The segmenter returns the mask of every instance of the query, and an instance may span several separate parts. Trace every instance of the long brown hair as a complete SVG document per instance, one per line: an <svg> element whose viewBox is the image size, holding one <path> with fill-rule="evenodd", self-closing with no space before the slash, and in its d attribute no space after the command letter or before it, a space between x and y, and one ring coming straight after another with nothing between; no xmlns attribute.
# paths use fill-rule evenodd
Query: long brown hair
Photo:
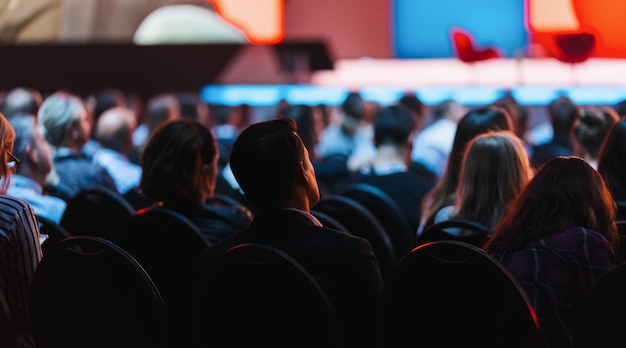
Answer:
<svg viewBox="0 0 626 348"><path fill-rule="evenodd" d="M497 252L517 250L540 237L561 232L573 226L580 226L600 233L606 237L617 252L618 236L615 222L616 205L601 176L582 158L574 156L553 158L540 167L534 177L512 204L510 209L496 227L493 236L484 246L490 252Z"/></svg>

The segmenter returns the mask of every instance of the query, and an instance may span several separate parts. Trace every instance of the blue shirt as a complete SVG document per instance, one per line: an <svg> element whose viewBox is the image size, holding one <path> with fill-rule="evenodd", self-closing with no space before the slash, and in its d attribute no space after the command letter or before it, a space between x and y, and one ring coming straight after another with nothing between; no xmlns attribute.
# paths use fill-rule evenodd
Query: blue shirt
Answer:
<svg viewBox="0 0 626 348"><path fill-rule="evenodd" d="M105 148L98 149L93 156L93 161L106 169L115 182L118 191L123 194L139 185L140 179L141 181L142 170L141 166L130 162L130 160L125 156L113 150Z"/></svg>
<svg viewBox="0 0 626 348"><path fill-rule="evenodd" d="M51 220L59 224L66 207L66 202L60 198L43 194L43 190L41 185L29 178L18 174L11 175L10 185L7 192L7 195L20 198L26 201L31 205L38 216L42 216Z"/></svg>

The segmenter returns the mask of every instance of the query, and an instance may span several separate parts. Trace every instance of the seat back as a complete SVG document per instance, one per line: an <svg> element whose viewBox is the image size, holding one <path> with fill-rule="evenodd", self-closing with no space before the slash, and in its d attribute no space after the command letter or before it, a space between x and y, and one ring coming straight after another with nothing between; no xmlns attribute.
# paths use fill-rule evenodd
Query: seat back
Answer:
<svg viewBox="0 0 626 348"><path fill-rule="evenodd" d="M0 289L0 348L11 348L16 346L17 333L8 303L8 301L1 288Z"/></svg>
<svg viewBox="0 0 626 348"><path fill-rule="evenodd" d="M598 281L587 295L580 310L574 336L574 348L599 347L614 348L626 346L626 299L624 295L626 291L626 264L622 263L611 270Z"/></svg>
<svg viewBox="0 0 626 348"><path fill-rule="evenodd" d="M626 262L626 220L617 220L616 223L620 243L616 252L616 264L618 265L622 263Z"/></svg>
<svg viewBox="0 0 626 348"><path fill-rule="evenodd" d="M94 188L81 191L77 194L69 201L59 224L73 235L91 235L100 237L111 240L128 218L134 215L135 209L118 193L103 189L98 189Z"/></svg>
<svg viewBox="0 0 626 348"><path fill-rule="evenodd" d="M444 240L453 240L465 242L476 246L481 247L492 234L491 230L478 222L466 219L453 219L443 221L426 226L420 235L416 237L411 248L430 242ZM446 232L446 229L453 229L451 228L465 230L474 233L460 236Z"/></svg>
<svg viewBox="0 0 626 348"><path fill-rule="evenodd" d="M198 268L198 260L202 251L210 245L209 241L204 237L196 226L182 214L167 208L157 206L144 210L140 210L123 225L115 241L119 245L127 251L144 267L155 283L163 297L168 309L172 346L189 346L193 344L193 324L195 296L199 279Z"/></svg>
<svg viewBox="0 0 626 348"><path fill-rule="evenodd" d="M372 212L387 232L393 243L395 248L399 255L403 255L410 251L412 242L415 238L416 232L410 225L409 221L396 201L384 191L374 185L363 183L353 183L338 189L337 194L351 198L360 203Z"/></svg>
<svg viewBox="0 0 626 348"><path fill-rule="evenodd" d="M74 236L63 240L52 247L43 257L33 277L30 295L30 314L33 326L33 335L38 347L164 347L167 340L166 311L165 305L155 285L142 267L125 251L110 241L95 236Z"/></svg>
<svg viewBox="0 0 626 348"><path fill-rule="evenodd" d="M494 47L478 47L471 35L467 30L459 27L453 27L450 31L453 47L457 57L463 62L470 63L500 57L500 52Z"/></svg>
<svg viewBox="0 0 626 348"><path fill-rule="evenodd" d="M46 238L41 245L44 255L51 248L62 240L71 236L71 234L62 226L54 221L40 215L37 215L40 230L40 234Z"/></svg>
<svg viewBox="0 0 626 348"><path fill-rule="evenodd" d="M219 257L209 268L202 278L198 293L196 329L198 337L199 347L214 347L217 342L228 342L228 347L250 347L254 346L281 347L338 347L339 338L338 323L333 309L324 292L315 279L298 262L282 251L269 245L246 243L231 248Z"/></svg>
<svg viewBox="0 0 626 348"><path fill-rule="evenodd" d="M381 272L384 278L399 259L399 257L391 239L384 228L373 214L364 206L358 202L350 198L337 195L331 195L323 198L311 209L328 215L337 221L347 229L350 234L361 237L369 241L381 267Z"/></svg>
<svg viewBox="0 0 626 348"><path fill-rule="evenodd" d="M555 40L556 46L559 51L555 58L563 62L572 64L585 62L591 55L595 47L596 41L595 35L591 33L582 32L580 33L573 33L559 34L555 36Z"/></svg>
<svg viewBox="0 0 626 348"><path fill-rule="evenodd" d="M416 347L421 342L440 347L540 347L541 341L535 314L522 288L501 264L483 250L470 244L457 241L438 241L421 245L402 258L394 268L385 284L381 317L382 340L385 347L404 347L407 342L415 342Z"/></svg>

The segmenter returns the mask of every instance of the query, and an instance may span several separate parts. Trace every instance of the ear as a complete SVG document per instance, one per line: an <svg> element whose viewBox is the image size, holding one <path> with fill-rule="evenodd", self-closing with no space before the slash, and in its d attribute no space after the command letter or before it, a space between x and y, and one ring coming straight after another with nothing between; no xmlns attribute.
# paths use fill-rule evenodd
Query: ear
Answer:
<svg viewBox="0 0 626 348"><path fill-rule="evenodd" d="M300 161L298 165L297 164L295 179L298 184L306 185L309 183L309 179L307 173L308 172L305 164L304 161Z"/></svg>
<svg viewBox="0 0 626 348"><path fill-rule="evenodd" d="M39 163L39 159L37 151L37 149L36 149L30 145L27 145L26 150L26 156L30 162L37 164Z"/></svg>

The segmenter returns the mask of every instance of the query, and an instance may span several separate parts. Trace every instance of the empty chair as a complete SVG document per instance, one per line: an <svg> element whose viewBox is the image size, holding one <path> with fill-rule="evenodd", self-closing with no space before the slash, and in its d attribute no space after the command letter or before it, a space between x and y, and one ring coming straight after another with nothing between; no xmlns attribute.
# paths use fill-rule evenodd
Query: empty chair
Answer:
<svg viewBox="0 0 626 348"><path fill-rule="evenodd" d="M451 219L432 224L426 227L418 237L416 237L413 243L413 248L428 242L443 240L455 240L465 242L476 246L481 247L491 235L492 231L485 226L475 221L464 219ZM446 232L446 229L458 229L465 230L465 233L461 235L457 235Z"/></svg>
<svg viewBox="0 0 626 348"><path fill-rule="evenodd" d="M378 259L383 277L385 277L399 258L398 254L391 239L384 228L375 216L364 206L360 203L350 198L337 195L331 195L323 198L313 207L312 212L314 216L316 211L326 214L334 219L347 229L353 235L358 236L368 240L371 245L374 252Z"/></svg>
<svg viewBox="0 0 626 348"><path fill-rule="evenodd" d="M471 34L467 30L457 27L453 27L450 32L451 37L455 54L462 61L466 63L472 63L476 62L500 57L501 55L500 51L495 47L480 47L474 40Z"/></svg>
<svg viewBox="0 0 626 348"><path fill-rule="evenodd" d="M523 290L512 276L495 259L479 248L467 243L456 241L438 241L421 245L402 258L392 271L385 284L381 317L381 340L384 347L405 347L408 341L414 346L455 347L541 347L541 341L535 314Z"/></svg>
<svg viewBox="0 0 626 348"><path fill-rule="evenodd" d="M33 333L37 346L42 348L53 347L166 347L167 340L166 311L165 305L155 285L142 267L125 251L110 241L95 236L73 236L58 243L44 255L36 271L31 285L30 302L30 314L33 327Z"/></svg>
<svg viewBox="0 0 626 348"><path fill-rule="evenodd" d="M173 347L188 347L194 344L193 325L195 297L199 279L198 260L202 251L210 245L209 241L204 237L196 226L180 213L164 207L157 206L152 208L139 211L126 222L114 240L119 245L127 251L144 267L155 283L163 297L168 309L168 317L172 341L169 343Z"/></svg>
<svg viewBox="0 0 626 348"><path fill-rule="evenodd" d="M626 264L620 264L603 276L593 287L586 297L580 310L577 324L574 335L574 348L580 348L593 347L614 348L626 346L626 299L624 295L626 291Z"/></svg>
<svg viewBox="0 0 626 348"><path fill-rule="evenodd" d="M73 235L91 235L101 237L107 239L112 239L129 217L134 216L135 210L119 193L104 189L99 189L95 188L81 191L74 196L68 203L61 220L60 225Z"/></svg>
<svg viewBox="0 0 626 348"><path fill-rule="evenodd" d="M339 336L338 325L334 311L323 290L309 272L290 256L278 249L264 244L246 243L231 248L223 254L209 267L200 284L198 295L196 330L198 337L199 347L250 347L254 346L281 347L339 347Z"/></svg>
<svg viewBox="0 0 626 348"><path fill-rule="evenodd" d="M44 255L51 248L55 245L62 240L71 236L71 235L64 227L57 223L47 218L37 214L38 223L39 221L40 234L44 239L41 245Z"/></svg>
<svg viewBox="0 0 626 348"><path fill-rule="evenodd" d="M397 252L402 255L410 251L411 244L415 238L415 229L411 228L410 224L397 202L392 199L387 193L374 185L363 183L352 183L338 189L337 194L351 198L365 206L369 211L373 213L384 228L391 239Z"/></svg>

